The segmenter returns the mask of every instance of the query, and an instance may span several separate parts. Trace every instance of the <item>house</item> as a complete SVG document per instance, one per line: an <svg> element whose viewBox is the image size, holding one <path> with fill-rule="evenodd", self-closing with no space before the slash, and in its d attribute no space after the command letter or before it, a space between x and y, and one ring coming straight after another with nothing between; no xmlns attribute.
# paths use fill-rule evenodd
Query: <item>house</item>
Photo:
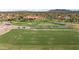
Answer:
<svg viewBox="0 0 79 59"><path fill-rule="evenodd" d="M70 19L70 16L66 16L64 17L66 20Z"/></svg>
<svg viewBox="0 0 79 59"><path fill-rule="evenodd" d="M41 19L44 17L40 16L35 16L27 15L29 16L25 16L24 18L30 20Z"/></svg>

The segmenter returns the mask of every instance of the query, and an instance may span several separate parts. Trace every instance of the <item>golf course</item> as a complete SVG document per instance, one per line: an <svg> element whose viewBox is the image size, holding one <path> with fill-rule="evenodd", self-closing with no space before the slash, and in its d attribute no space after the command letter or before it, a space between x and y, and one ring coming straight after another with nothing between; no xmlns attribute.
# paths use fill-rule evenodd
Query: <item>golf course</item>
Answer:
<svg viewBox="0 0 79 59"><path fill-rule="evenodd" d="M37 12L33 11L10 11L0 12L0 50L79 50L79 11L66 10L62 9L55 9L57 10L52 9L54 10L42 11L39 12L38 10Z"/></svg>
<svg viewBox="0 0 79 59"><path fill-rule="evenodd" d="M25 28L21 29L20 28L16 29L12 29L8 32L7 32L4 34L0 36L0 49L4 49L5 51L5 49L10 50L8 49L15 50L17 49L22 50L22 49L25 50L63 50L61 49L65 50L70 49L68 50L73 49L73 50L76 49L76 50L79 49L79 30L66 28L65 29L61 28L46 29L40 29L42 28L38 29L35 28L35 27L31 29L23 29ZM20 24L20 27L22 25L23 26L25 25ZM9 25L7 27L11 26L13 25ZM39 27L38 24L37 26Z"/></svg>

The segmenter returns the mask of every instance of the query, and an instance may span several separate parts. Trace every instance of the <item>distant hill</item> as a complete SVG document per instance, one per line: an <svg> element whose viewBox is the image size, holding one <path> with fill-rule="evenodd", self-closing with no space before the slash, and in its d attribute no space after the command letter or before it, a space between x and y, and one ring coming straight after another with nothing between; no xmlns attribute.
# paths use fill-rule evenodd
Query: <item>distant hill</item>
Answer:
<svg viewBox="0 0 79 59"><path fill-rule="evenodd" d="M49 10L49 12L73 12L71 10L61 9L56 9L52 10Z"/></svg>
<svg viewBox="0 0 79 59"><path fill-rule="evenodd" d="M64 13L79 13L79 10L73 10L61 9L54 9L52 10L47 11L50 12L56 12L61 13L59 12Z"/></svg>

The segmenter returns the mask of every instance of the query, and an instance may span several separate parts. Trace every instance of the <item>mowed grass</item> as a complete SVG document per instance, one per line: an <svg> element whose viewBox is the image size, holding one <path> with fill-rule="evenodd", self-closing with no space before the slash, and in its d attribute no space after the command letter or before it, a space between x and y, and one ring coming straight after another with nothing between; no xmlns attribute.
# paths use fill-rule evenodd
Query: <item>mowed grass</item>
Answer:
<svg viewBox="0 0 79 59"><path fill-rule="evenodd" d="M38 22L12 22L13 25L24 26L38 26L36 25L41 26L45 25L50 26L54 26L59 24L55 24L46 22L47 23L41 22L36 23Z"/></svg>
<svg viewBox="0 0 79 59"><path fill-rule="evenodd" d="M44 49L42 50L55 49L72 49L70 50L75 49L79 49L79 32L78 32L71 30L67 31L64 29L66 31L60 31L46 30L21 30L15 29L17 30L13 30L9 32L4 35L0 36L0 49L24 49L33 50L31 49L36 50L37 49L38 50L42 49L40 50Z"/></svg>

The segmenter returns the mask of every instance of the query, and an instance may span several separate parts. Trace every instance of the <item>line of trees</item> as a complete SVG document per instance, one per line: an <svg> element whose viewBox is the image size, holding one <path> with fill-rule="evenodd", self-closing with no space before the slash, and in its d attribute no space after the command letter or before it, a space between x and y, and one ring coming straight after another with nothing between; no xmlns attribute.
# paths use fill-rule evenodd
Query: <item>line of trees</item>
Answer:
<svg viewBox="0 0 79 59"><path fill-rule="evenodd" d="M64 22L79 23L79 13L76 12L69 12L67 13L67 11L66 12L21 12L21 13L17 13L16 11L14 14L12 11L11 13L3 13L4 15L6 14L11 16L13 14L13 18L6 18L7 21L20 21L20 22L25 22L25 21L33 21L33 20L37 20L37 19L32 19L32 18L30 18L28 19L28 18L24 18L24 17L29 15L32 16L32 15L35 15L35 16L41 16L42 17L42 20L45 20L46 19L46 20L55 21L55 20L61 21L61 22L64 21ZM17 16L17 15L19 15ZM10 14L11 14L11 15ZM4 17L4 16L3 16Z"/></svg>

